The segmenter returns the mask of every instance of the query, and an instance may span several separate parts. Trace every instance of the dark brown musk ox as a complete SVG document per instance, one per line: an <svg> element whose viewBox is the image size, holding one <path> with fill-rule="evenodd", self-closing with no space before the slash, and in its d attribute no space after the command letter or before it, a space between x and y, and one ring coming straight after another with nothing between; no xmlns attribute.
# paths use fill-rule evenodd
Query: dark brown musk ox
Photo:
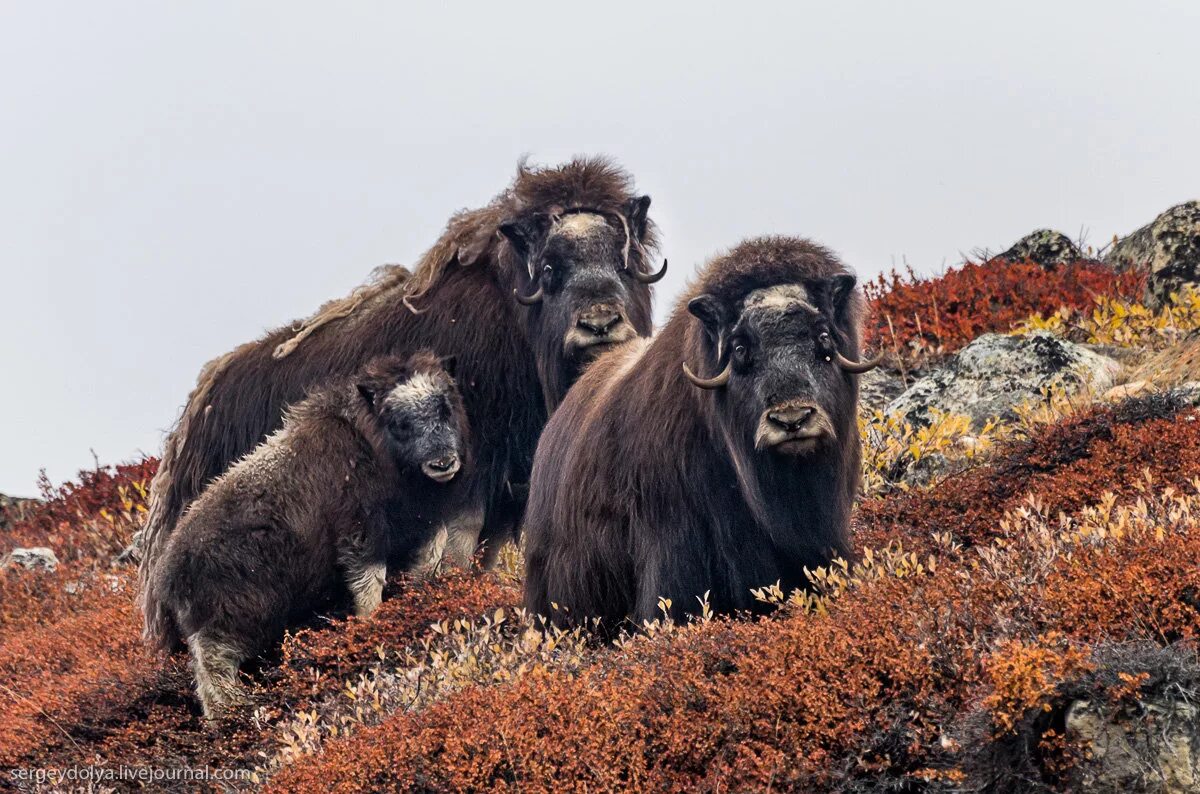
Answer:
<svg viewBox="0 0 1200 794"><path fill-rule="evenodd" d="M765 237L746 241L705 266L654 339L636 340L604 354L583 374L549 422L538 446L525 521L526 608L561 625L601 619L601 628L613 632L629 617L638 625L657 614L660 597L669 599L673 619L698 611L705 593L714 612L759 609L750 590L779 581L785 589L805 586L804 569L826 564L836 555L848 555L848 517L861 478L856 376L879 362L859 362L861 298L855 288L855 277L829 250L801 238Z"/></svg>
<svg viewBox="0 0 1200 794"><path fill-rule="evenodd" d="M536 442L548 415L565 393L583 363L604 347L651 331L651 284L660 277L648 253L656 248L655 230L647 215L650 197L634 193L632 176L604 158L578 158L557 167L535 168L519 165L515 181L487 206L454 215L442 236L411 272L394 266L346 298L326 304L309 321L280 328L213 361L204 368L175 429L167 439L152 490L149 517L139 539L143 584L184 509L212 479L281 425L285 406L301 398L307 389L327 379L349 375L375 355L406 353L424 347L457 357L464 402L474 433L475 470L464 493L463 514L449 549L460 562L474 552L481 525L486 539L503 537L520 515Z"/></svg>
<svg viewBox="0 0 1200 794"><path fill-rule="evenodd" d="M315 389L307 398L289 408L282 427L213 482L189 507L164 547L144 593L148 639L165 652L185 642L191 654L199 698L206 716L215 717L225 705L243 700L237 680L239 666L279 639L285 628L341 596L349 596L358 615L366 617L379 605L387 570L410 570L456 496L456 474L469 472L469 438L464 405L447 367L428 350L407 358L387 357L373 361L357 376Z"/></svg>

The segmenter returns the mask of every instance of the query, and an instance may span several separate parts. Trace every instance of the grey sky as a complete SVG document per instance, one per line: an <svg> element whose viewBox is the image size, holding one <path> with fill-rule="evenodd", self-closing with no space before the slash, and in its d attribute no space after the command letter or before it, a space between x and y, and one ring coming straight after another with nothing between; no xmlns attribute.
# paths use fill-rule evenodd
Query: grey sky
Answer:
<svg viewBox="0 0 1200 794"><path fill-rule="evenodd" d="M904 258L921 272L937 270L975 247L1000 248L1034 227L1052 226L1099 243L1144 223L1170 204L1200 195L1200 3L967 3L497 3L482 4L151 2L9 2L0 12L0 492L30 494L40 466L57 482L91 463L90 447L106 463L157 450L204 361L351 288L382 262L411 262L436 238L451 211L485 202L507 183L522 152L549 163L576 153L608 153L622 161L651 196L673 268L658 293L660 318L695 263L744 236L773 231L808 235L838 250L865 278Z"/></svg>

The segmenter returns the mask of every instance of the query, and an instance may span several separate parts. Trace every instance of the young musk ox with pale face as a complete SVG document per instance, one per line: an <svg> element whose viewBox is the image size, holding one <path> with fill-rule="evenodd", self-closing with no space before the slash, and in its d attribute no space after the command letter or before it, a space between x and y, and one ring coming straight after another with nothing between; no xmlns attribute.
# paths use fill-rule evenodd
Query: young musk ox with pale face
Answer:
<svg viewBox="0 0 1200 794"><path fill-rule="evenodd" d="M750 589L780 581L786 589L805 586L803 571L848 553L848 518L860 478L856 376L879 362L858 363L861 303L853 275L830 251L800 238L768 237L746 241L705 267L661 331L651 340L635 340L602 356L582 376L547 425L538 447L526 516L526 607L562 625L597 617L610 632L628 617L639 623L656 615L660 596L671 599L674 619L699 610L699 599L708 591L711 607L720 613L757 608Z"/></svg>
<svg viewBox="0 0 1200 794"><path fill-rule="evenodd" d="M463 404L451 376L433 353L423 352L410 357L377 359L358 377L320 388L288 410L283 427L222 475L189 507L165 546L144 593L148 638L165 651L185 641L192 655L198 694L206 716L212 718L227 704L242 700L236 678L239 665L278 640L287 626L307 616L339 593L349 593L357 615L367 616L379 605L387 570L409 569L434 534L455 496L454 480L467 461L469 441Z"/></svg>
<svg viewBox="0 0 1200 794"><path fill-rule="evenodd" d="M285 406L300 399L314 385L355 372L375 355L408 353L424 347L457 356L463 399L474 430L475 471L471 474L447 553L461 563L474 552L482 525L485 539L502 539L521 514L536 442L544 423L586 361L607 346L651 333L651 284L660 277L648 254L657 244L648 216L649 197L634 194L632 177L605 159L593 157L542 170L520 166L514 183L485 208L458 213L412 273L396 266L346 298L326 305L306 323L278 329L215 360L205 367L176 427L167 440L152 490L150 512L141 539L140 577L144 584L183 510L210 481L281 425Z"/></svg>

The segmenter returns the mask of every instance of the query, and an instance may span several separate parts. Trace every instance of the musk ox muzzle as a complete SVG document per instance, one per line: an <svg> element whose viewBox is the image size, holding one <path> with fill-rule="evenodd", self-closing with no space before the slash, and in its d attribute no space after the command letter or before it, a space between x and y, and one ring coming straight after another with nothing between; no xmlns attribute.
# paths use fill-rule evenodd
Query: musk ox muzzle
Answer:
<svg viewBox="0 0 1200 794"><path fill-rule="evenodd" d="M761 451L772 451L786 455L808 455L824 445L834 444L838 437L831 418L819 405L803 400L794 400L772 406L761 414L755 436L755 448Z"/></svg>
<svg viewBox="0 0 1200 794"><path fill-rule="evenodd" d="M637 335L627 316L624 306L615 302L605 302L592 305L575 313L574 320L564 338L564 350L568 355L581 352L598 353L605 347L630 340Z"/></svg>
<svg viewBox="0 0 1200 794"><path fill-rule="evenodd" d="M446 483L453 479L461 467L461 461L457 455L451 454L432 460L427 461L421 464L421 470L428 478L438 483Z"/></svg>

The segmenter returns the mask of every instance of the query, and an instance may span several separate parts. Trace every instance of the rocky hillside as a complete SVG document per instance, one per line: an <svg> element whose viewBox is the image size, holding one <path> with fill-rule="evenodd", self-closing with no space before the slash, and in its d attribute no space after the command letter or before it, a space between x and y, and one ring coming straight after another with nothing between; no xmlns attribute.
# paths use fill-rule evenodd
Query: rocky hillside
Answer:
<svg viewBox="0 0 1200 794"><path fill-rule="evenodd" d="M1194 791L1200 788L1200 433L1200 297L1195 291L1199 230L1193 204L1174 209L1101 257L1053 232L1037 232L995 258L964 264L933 280L893 273L867 285L872 308L868 345L889 352L888 369L863 378L864 493L854 523L855 558L812 572L809 592L784 594L765 582L758 596L780 608L769 618L732 620L707 616L683 627L651 623L643 633L603 647L576 633L543 633L518 609L520 554L510 546L493 572L447 572L426 582L390 581L385 604L370 620L330 614L293 633L248 675L257 703L221 725L205 726L193 701L185 658L156 659L142 647L133 601L136 573L125 549L142 518L153 460L88 472L0 523L0 768L154 767L159 778L109 781L106 787L192 790L197 784L168 776L183 769L244 770L203 784L210 788L295 790L469 790Z"/></svg>

